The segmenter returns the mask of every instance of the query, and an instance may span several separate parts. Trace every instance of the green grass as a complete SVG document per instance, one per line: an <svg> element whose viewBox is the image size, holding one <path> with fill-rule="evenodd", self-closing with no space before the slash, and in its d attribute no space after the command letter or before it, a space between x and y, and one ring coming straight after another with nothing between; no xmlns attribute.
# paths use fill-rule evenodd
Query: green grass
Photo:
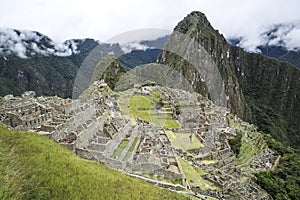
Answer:
<svg viewBox="0 0 300 200"><path fill-rule="evenodd" d="M203 145L197 137L196 137L194 133L192 137L192 142L190 142L190 134L188 133L175 132L171 131L166 131L166 132L168 136L172 142L173 146L178 149L182 149L183 151L187 151L193 149L197 149L203 147Z"/></svg>
<svg viewBox="0 0 300 200"><path fill-rule="evenodd" d="M122 141L115 150L112 156L114 159L118 159L123 151L125 149L129 142L128 140L122 140Z"/></svg>
<svg viewBox="0 0 300 200"><path fill-rule="evenodd" d="M130 106L132 107L131 110L134 111L137 109L148 109L152 108L153 101L152 100L145 96L139 95L135 95L131 97L129 101Z"/></svg>
<svg viewBox="0 0 300 200"><path fill-rule="evenodd" d="M128 160L132 154L132 152L133 152L135 147L137 143L140 139L141 135L138 135L135 139L131 146L129 148L124 158L123 157L123 161L126 160Z"/></svg>
<svg viewBox="0 0 300 200"><path fill-rule="evenodd" d="M177 193L158 188L141 180L129 177L119 172L94 161L88 161L77 157L65 148L54 142L44 137L31 133L11 131L4 127L0 127L0 199L82 199L188 199Z"/></svg>
<svg viewBox="0 0 300 200"><path fill-rule="evenodd" d="M161 101L160 95L158 91L154 90L150 93L150 96L155 103L160 103Z"/></svg>
<svg viewBox="0 0 300 200"><path fill-rule="evenodd" d="M141 135L138 135L135 139L133 143L130 147L128 151L129 152L131 152L132 153L137 143L140 139Z"/></svg>
<svg viewBox="0 0 300 200"><path fill-rule="evenodd" d="M198 170L198 171L186 161L180 158L179 160L185 174L188 182L190 186L201 186L199 187L203 190L209 190L207 189L214 190L219 190L219 188L209 181L204 179L199 175L202 175L204 172L202 170ZM192 179L193 181L190 180Z"/></svg>
<svg viewBox="0 0 300 200"><path fill-rule="evenodd" d="M166 116L160 116L156 110L154 109L156 104L157 105L160 101L160 100L157 96L159 95L157 91L153 91L155 92L150 93L150 96L134 95L127 99L125 97L121 97L120 100L121 102L120 107L123 113L131 116L138 117L142 119L153 123L158 126L166 128L179 128L179 124L174 120L172 115L170 113ZM124 105L129 105L129 108Z"/></svg>
<svg viewBox="0 0 300 200"><path fill-rule="evenodd" d="M151 123L152 121L155 125L160 126L166 128L179 128L179 126L177 122L172 118L173 117L169 115L164 117L160 117L156 115L151 115Z"/></svg>
<svg viewBox="0 0 300 200"><path fill-rule="evenodd" d="M267 148L266 142L262 139L262 137L261 133L257 132L248 132L248 133L251 137L246 138L244 135L241 140L241 144L240 151L238 157L238 163L242 166L249 166L249 165L256 154L260 154L261 153L263 149Z"/></svg>

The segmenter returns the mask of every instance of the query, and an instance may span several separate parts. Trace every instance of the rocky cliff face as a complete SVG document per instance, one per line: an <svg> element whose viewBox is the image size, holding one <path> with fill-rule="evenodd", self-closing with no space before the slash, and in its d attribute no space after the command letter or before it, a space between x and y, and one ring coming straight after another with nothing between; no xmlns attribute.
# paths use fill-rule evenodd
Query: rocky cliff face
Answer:
<svg viewBox="0 0 300 200"><path fill-rule="evenodd" d="M255 123L262 130L273 135L277 139L295 147L299 147L300 137L298 134L300 130L300 102L299 98L300 94L300 70L289 64L257 54L244 52L241 48L230 46L222 35L211 26L205 15L199 12L192 12L176 26L170 40L178 38L178 33L184 35L184 38L177 42L176 47L170 50L167 42L166 49L161 54L157 62L173 67L182 73L185 78L189 80L195 90L201 93L211 96L210 91L206 86L213 85L209 80L196 78L201 77L206 73L204 68L199 68L203 70L196 70L200 66L207 65L208 62L217 67L213 74L219 73L222 79L222 84L226 94L227 106L230 107L231 111L243 119ZM197 57L196 62L191 62L190 57ZM201 59L204 53L210 59ZM175 43L169 42L170 46ZM176 49L174 54L173 49ZM189 49L193 46L192 50Z"/></svg>

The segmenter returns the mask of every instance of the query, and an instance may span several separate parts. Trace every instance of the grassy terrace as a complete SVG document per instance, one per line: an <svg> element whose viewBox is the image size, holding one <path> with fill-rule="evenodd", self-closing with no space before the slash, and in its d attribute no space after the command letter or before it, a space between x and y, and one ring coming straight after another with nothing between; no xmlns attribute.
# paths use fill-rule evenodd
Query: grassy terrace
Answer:
<svg viewBox="0 0 300 200"><path fill-rule="evenodd" d="M125 160L130 159L128 158L132 155L132 151L133 152L135 147L140 139L141 135L138 135L135 139L131 146L129 148L124 158L122 159Z"/></svg>
<svg viewBox="0 0 300 200"><path fill-rule="evenodd" d="M166 131L166 132L168 136L172 142L173 146L177 149L182 149L183 151L187 151L193 149L198 149L202 147L203 147L203 145L200 141L195 135L196 134L192 134L192 143L190 140L190 134L188 133L183 133L170 131Z"/></svg>
<svg viewBox="0 0 300 200"><path fill-rule="evenodd" d="M200 175L204 175L204 171L200 168L197 170L186 161L180 158L179 160L185 174L187 178L187 180L190 186L201 186L199 187L203 190L209 190L207 189L214 190L219 190L219 188L214 185L214 184L207 180L203 179Z"/></svg>
<svg viewBox="0 0 300 200"><path fill-rule="evenodd" d="M128 152L132 153L137 143L140 139L140 135L138 135L135 139L133 143L129 149Z"/></svg>
<svg viewBox="0 0 300 200"><path fill-rule="evenodd" d="M155 110L155 106L160 103L159 93L156 91L152 91L149 96L135 95L128 98L129 97L121 97L120 100L121 102L120 107L123 113L134 117L138 117L144 120L154 123L155 125L167 128L179 128L179 127L178 123L174 120L172 115L168 114L164 116L159 114L158 111ZM130 106L128 107L124 106L126 105Z"/></svg>
<svg viewBox="0 0 300 200"><path fill-rule="evenodd" d="M11 131L1 126L0 129L0 199L82 199L177 199L189 199L181 194L158 188L141 180L132 178L120 173L94 161L88 161L77 157L65 148L54 142L46 138L33 133Z"/></svg>
<svg viewBox="0 0 300 200"><path fill-rule="evenodd" d="M129 142L128 140L122 140L122 141L115 150L112 156L114 159L118 159L123 151L125 149Z"/></svg>
<svg viewBox="0 0 300 200"><path fill-rule="evenodd" d="M232 119L230 119L230 124L235 128L237 132L241 132L242 133L241 142L240 140L241 145L239 155L237 156L237 160L240 166L245 167L249 166L249 165L256 154L260 154L261 153L263 149L268 148L266 142L264 141L262 133L258 132L251 131L250 129L244 129L244 127L240 125L242 124L237 123ZM245 136L245 133L247 133L248 137Z"/></svg>

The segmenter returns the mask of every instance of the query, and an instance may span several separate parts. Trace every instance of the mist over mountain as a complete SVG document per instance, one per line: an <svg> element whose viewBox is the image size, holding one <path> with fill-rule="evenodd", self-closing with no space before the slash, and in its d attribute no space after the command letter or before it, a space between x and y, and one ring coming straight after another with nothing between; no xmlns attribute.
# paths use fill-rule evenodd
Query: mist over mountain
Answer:
<svg viewBox="0 0 300 200"><path fill-rule="evenodd" d="M19 95L28 90L32 90L36 91L38 95L58 95L62 97L71 97L72 93L73 83L79 68L83 65L87 65L92 66L91 71L106 54L113 54L120 59L120 62L125 65L127 69L148 63L155 62L167 38L168 37L159 38L150 42L149 40L124 44L112 43L103 43L97 40L88 38L84 39L71 39L61 43L55 42L50 38L38 32L25 30L19 30L7 28L0 28L0 95L12 94Z"/></svg>
<svg viewBox="0 0 300 200"><path fill-rule="evenodd" d="M228 42L232 45L241 47L248 51L253 51L271 57L284 61L288 62L296 67L300 68L300 43L299 39L300 31L300 27L299 23L292 23L288 24L277 24L267 28L261 33L259 35L255 41L256 42L250 42L249 38L242 37L228 38Z"/></svg>

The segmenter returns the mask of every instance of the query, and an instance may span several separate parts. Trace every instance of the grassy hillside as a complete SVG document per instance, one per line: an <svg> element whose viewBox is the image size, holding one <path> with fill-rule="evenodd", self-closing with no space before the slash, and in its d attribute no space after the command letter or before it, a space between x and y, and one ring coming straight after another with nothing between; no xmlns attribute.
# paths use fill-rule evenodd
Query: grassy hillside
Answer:
<svg viewBox="0 0 300 200"><path fill-rule="evenodd" d="M44 137L31 133L12 131L4 127L0 126L0 199L185 199L187 198L177 193L161 189L140 180L129 177L96 162L84 160L77 157L60 145Z"/></svg>

